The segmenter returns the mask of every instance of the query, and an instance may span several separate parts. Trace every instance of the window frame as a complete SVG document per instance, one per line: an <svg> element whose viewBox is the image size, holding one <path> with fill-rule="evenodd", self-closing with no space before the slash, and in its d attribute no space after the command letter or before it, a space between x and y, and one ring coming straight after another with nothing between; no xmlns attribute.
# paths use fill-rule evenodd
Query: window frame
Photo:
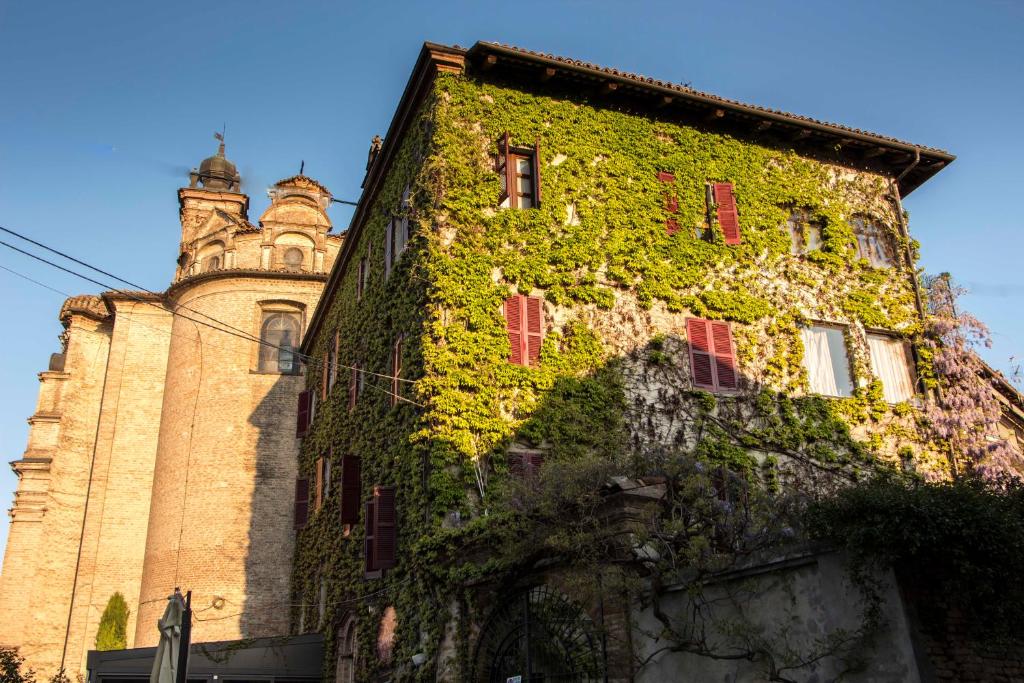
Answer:
<svg viewBox="0 0 1024 683"><path fill-rule="evenodd" d="M499 204L510 209L520 210L541 208L541 176L540 145L538 141L531 147L511 145L509 134L505 132L499 142L496 169L500 176L502 187ZM527 177L530 181L530 193L519 193L519 181ZM526 161L529 173L519 173L519 160ZM530 206L522 206L522 197L530 197Z"/></svg>
<svg viewBox="0 0 1024 683"><path fill-rule="evenodd" d="M796 257L803 257L814 251L819 251L822 247L823 243L824 221L817 217L808 207L789 207L790 214L783 225L787 229L790 239L790 255ZM811 248L809 238L812 229L817 229L817 245Z"/></svg>
<svg viewBox="0 0 1024 683"><path fill-rule="evenodd" d="M280 375L299 375L302 371L302 364L299 352L299 345L305 325L305 306L296 302L282 301L258 302L258 315L256 319L257 328L254 335L259 342L255 343L253 372L257 374ZM295 343L289 347L293 349L293 358L291 370L280 371L280 348L280 344L269 341L265 334L265 328L271 318L280 315L295 316L296 326ZM269 352L275 354L273 358L268 358L264 355ZM269 364L276 365L277 369L270 369Z"/></svg>
<svg viewBox="0 0 1024 683"><path fill-rule="evenodd" d="M872 268L885 269L896 268L899 264L899 257L897 248L887 224L870 214L855 214L848 223L854 235L856 256L858 260L866 260ZM867 253L863 253L866 247Z"/></svg>
<svg viewBox="0 0 1024 683"><path fill-rule="evenodd" d="M885 400L891 405L912 401L918 396L918 384L919 380L914 362L914 353L913 346L910 340L896 332L877 328L865 328L865 338L868 348L868 355L872 376L883 384L883 394L886 386L884 380L880 377L876 368L876 364L870 341L872 337L884 339L902 344L905 364L909 386L911 391L909 397L894 401Z"/></svg>
<svg viewBox="0 0 1024 683"><path fill-rule="evenodd" d="M807 373L809 393L827 398L848 398L852 397L857 386L850 345L850 326L845 324L822 321L811 321L801 328L801 342L804 346L803 363L803 369ZM814 330L815 328L825 330L834 330L839 332L842 342L842 347L845 357L845 365L849 387L849 394L832 394L815 391L812 385L812 373L807 361L809 352L803 330ZM835 373L836 365L831 356L831 347L829 347L829 355L830 363L833 374L832 379L838 390L840 390L838 378Z"/></svg>

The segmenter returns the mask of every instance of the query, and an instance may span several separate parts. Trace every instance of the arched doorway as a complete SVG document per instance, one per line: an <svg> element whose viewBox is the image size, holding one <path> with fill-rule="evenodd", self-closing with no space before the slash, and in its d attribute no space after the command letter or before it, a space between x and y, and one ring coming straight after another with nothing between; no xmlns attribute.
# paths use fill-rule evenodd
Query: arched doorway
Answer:
<svg viewBox="0 0 1024 683"><path fill-rule="evenodd" d="M336 683L355 683L358 646L357 647L356 624L354 617L349 616L338 631L336 645Z"/></svg>
<svg viewBox="0 0 1024 683"><path fill-rule="evenodd" d="M520 675L523 683L558 681L603 681L604 661L601 641L589 616L577 605L559 592L542 585L513 594L493 611L482 629L476 650L474 680L483 683L503 683Z"/></svg>

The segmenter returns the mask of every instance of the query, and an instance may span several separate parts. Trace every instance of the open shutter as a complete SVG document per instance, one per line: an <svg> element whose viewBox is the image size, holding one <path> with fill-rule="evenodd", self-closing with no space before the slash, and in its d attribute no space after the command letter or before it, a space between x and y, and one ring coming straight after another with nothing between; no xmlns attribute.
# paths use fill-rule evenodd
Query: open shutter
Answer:
<svg viewBox="0 0 1024 683"><path fill-rule="evenodd" d="M384 249L384 258L385 280L389 277L391 269L393 254L392 248L393 246L393 239L394 223L393 219L389 215L386 225L386 229Z"/></svg>
<svg viewBox="0 0 1024 683"><path fill-rule="evenodd" d="M543 338L543 299L539 297L524 297L526 312L526 365L536 365L539 361L541 346Z"/></svg>
<svg viewBox="0 0 1024 683"><path fill-rule="evenodd" d="M535 143L533 150L532 167L534 186L534 207L540 207L541 203L541 167L540 146L539 141Z"/></svg>
<svg viewBox="0 0 1024 683"><path fill-rule="evenodd" d="M504 313L506 320L509 341L511 350L509 360L512 364L524 365L523 335L523 296L516 294L505 300Z"/></svg>
<svg viewBox="0 0 1024 683"><path fill-rule="evenodd" d="M688 318L686 322L691 369L694 386L714 391L715 387L712 352L711 354L709 321L697 318Z"/></svg>
<svg viewBox="0 0 1024 683"><path fill-rule="evenodd" d="M306 525L308 521L309 483L307 478L297 478L296 483L294 505L294 529L303 529Z"/></svg>
<svg viewBox="0 0 1024 683"><path fill-rule="evenodd" d="M722 389L736 389L738 385L737 378L735 352L729 323L720 321L710 321L712 344L712 349L714 356L715 377L717 388Z"/></svg>
<svg viewBox="0 0 1024 683"><path fill-rule="evenodd" d="M504 186L499 200L499 204L508 200L515 182L514 171L510 162L510 153L509 134L505 132L499 142L498 156L498 172L504 175Z"/></svg>
<svg viewBox="0 0 1024 683"><path fill-rule="evenodd" d="M325 459L322 457L318 457L315 463L314 512L317 512L321 509L323 501L324 473L324 467Z"/></svg>
<svg viewBox="0 0 1024 683"><path fill-rule="evenodd" d="M726 244L735 245L741 242L737 211L732 183L714 183L714 196L717 209L718 221L724 237Z"/></svg>
<svg viewBox="0 0 1024 683"><path fill-rule="evenodd" d="M395 487L376 486L374 490L374 521L375 525L374 534L375 545L374 568L379 569L385 569L394 567L396 563L396 524Z"/></svg>
<svg viewBox="0 0 1024 683"><path fill-rule="evenodd" d="M298 406L296 428L296 437L304 437L308 432L310 417L310 393L307 389L298 394Z"/></svg>
<svg viewBox="0 0 1024 683"><path fill-rule="evenodd" d="M350 369L350 378L348 390L348 405L349 411L355 410L358 388L358 364Z"/></svg>
<svg viewBox="0 0 1024 683"><path fill-rule="evenodd" d="M358 519L361 494L361 462L359 456L349 455L344 455L342 462L341 500L340 504L341 514L341 524L358 524Z"/></svg>
<svg viewBox="0 0 1024 683"><path fill-rule="evenodd" d="M365 505L365 536L364 543L365 571L368 573L377 569L375 563L376 545L375 530L376 526L375 521L375 507L374 500L372 497Z"/></svg>

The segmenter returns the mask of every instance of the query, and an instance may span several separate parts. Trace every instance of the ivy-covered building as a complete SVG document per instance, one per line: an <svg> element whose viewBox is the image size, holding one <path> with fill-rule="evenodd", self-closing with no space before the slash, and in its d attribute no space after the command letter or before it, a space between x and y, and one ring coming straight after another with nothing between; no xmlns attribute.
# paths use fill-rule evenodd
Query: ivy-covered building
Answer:
<svg viewBox="0 0 1024 683"><path fill-rule="evenodd" d="M374 148L352 225L302 343L309 362L297 429L302 442L296 509L293 629L322 631L326 640L325 676L339 680L712 680L764 680L788 668L829 678L861 662L862 680L918 680L919 660L891 575L876 576L875 611L865 617L839 557L804 544L782 553L752 542L735 521L759 491L835 486L881 465L942 479L951 465L919 432L917 415L930 379L927 355L918 344L925 306L915 270L916 248L899 201L953 160L949 153L833 124L750 105L620 71L490 43L465 48L425 44L381 147ZM670 614L739 600L728 586L768 574L787 586L755 600L776 617L767 621L727 611L698 638ZM686 578L689 565L704 567L715 585L695 608ZM663 539L691 531L684 556L670 557ZM859 626L880 614L887 636L873 639Z"/></svg>

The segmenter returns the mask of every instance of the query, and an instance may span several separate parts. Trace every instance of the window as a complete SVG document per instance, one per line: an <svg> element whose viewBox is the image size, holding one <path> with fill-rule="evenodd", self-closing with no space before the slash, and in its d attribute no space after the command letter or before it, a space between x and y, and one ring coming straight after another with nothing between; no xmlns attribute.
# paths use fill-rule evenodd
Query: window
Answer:
<svg viewBox="0 0 1024 683"><path fill-rule="evenodd" d="M401 400L401 389L402 383L400 378L402 367L402 351L404 336L399 336L394 345L392 350L391 363L391 387L390 406L396 406Z"/></svg>
<svg viewBox="0 0 1024 683"><path fill-rule="evenodd" d="M215 255L205 258L203 264L203 268L204 272L208 272L217 270L221 268L221 258L219 255Z"/></svg>
<svg viewBox="0 0 1024 683"><path fill-rule="evenodd" d="M393 215L387 223L385 238L385 278L389 277L391 270L406 248L409 235L409 217Z"/></svg>
<svg viewBox="0 0 1024 683"><path fill-rule="evenodd" d="M289 247L284 252L282 260L286 269L292 272L301 272L304 259L303 251L297 247Z"/></svg>
<svg viewBox="0 0 1024 683"><path fill-rule="evenodd" d="M379 577L382 570L394 567L396 563L396 523L395 488L387 486L375 486L372 498L366 503L365 534L364 549L366 574L371 577Z"/></svg>
<svg viewBox="0 0 1024 683"><path fill-rule="evenodd" d="M263 311L260 337L259 372L296 374L300 368L295 349L300 339L301 318L299 312L273 311Z"/></svg>
<svg viewBox="0 0 1024 683"><path fill-rule="evenodd" d="M874 333L869 333L867 337L873 371L876 377L882 381L884 399L891 404L910 400L914 394L914 383L907 351L907 342L894 336Z"/></svg>
<svg viewBox="0 0 1024 683"><path fill-rule="evenodd" d="M513 475L528 481L536 478L544 461L544 453L540 451L514 451L509 453L509 467Z"/></svg>
<svg viewBox="0 0 1024 683"><path fill-rule="evenodd" d="M544 329L544 318L543 299L539 297L531 297L517 294L505 300L504 309L510 347L509 362L519 365L529 366L538 364Z"/></svg>
<svg viewBox="0 0 1024 683"><path fill-rule="evenodd" d="M791 239L790 254L798 256L821 248L822 228L821 222L812 218L810 212L804 209L795 209L785 223Z"/></svg>
<svg viewBox="0 0 1024 683"><path fill-rule="evenodd" d="M851 222L857 241L856 245L857 257L868 261L871 266L878 268L888 268L893 266L895 262L891 237L884 226L873 219L863 216L856 216Z"/></svg>
<svg viewBox="0 0 1024 683"><path fill-rule="evenodd" d="M505 133L499 143L498 160L498 171L501 177L502 189L500 202L504 205L506 201L509 208L524 209L540 206L540 169L539 162L540 156L539 143L530 148L511 147L508 133Z"/></svg>
<svg viewBox="0 0 1024 683"><path fill-rule="evenodd" d="M804 348L804 362L808 375L811 392L827 396L842 397L851 396L853 387L851 379L850 366L846 348L844 330L836 327L812 326L803 329L802 333Z"/></svg>
<svg viewBox="0 0 1024 683"><path fill-rule="evenodd" d="M331 463L330 456L316 458L315 495L315 500L314 511L317 512L322 508L330 492Z"/></svg>
<svg viewBox="0 0 1024 683"><path fill-rule="evenodd" d="M738 388L735 351L729 322L708 320L696 318L688 318L686 322L692 378L695 387L712 391L733 390Z"/></svg>
<svg viewBox="0 0 1024 683"><path fill-rule="evenodd" d="M346 621L344 626L339 631L337 639L336 679L334 683L355 683L357 644L357 630L354 618L350 616Z"/></svg>
<svg viewBox="0 0 1024 683"><path fill-rule="evenodd" d="M729 245L741 244L740 228L738 221L738 213L735 199L733 183L729 182L712 183L712 194L715 204L718 223L724 237L725 243Z"/></svg>

